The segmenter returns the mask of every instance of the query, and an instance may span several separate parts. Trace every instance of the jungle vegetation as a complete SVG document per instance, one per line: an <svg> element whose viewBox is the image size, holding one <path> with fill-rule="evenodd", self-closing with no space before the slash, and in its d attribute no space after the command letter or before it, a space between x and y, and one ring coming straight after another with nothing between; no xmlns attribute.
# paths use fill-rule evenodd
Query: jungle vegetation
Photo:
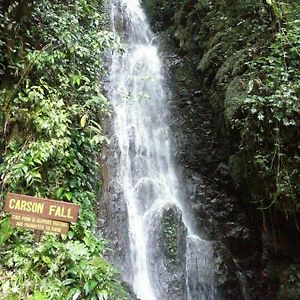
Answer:
<svg viewBox="0 0 300 300"><path fill-rule="evenodd" d="M0 298L4 300L25 299L33 300L90 299L129 299L117 279L117 271L104 259L104 252L107 247L105 241L95 235L95 209L96 193L100 189L99 168L96 156L106 139L102 134L101 120L109 115L110 109L101 87L100 79L103 74L103 52L107 49L121 51L120 44L106 28L101 1L92 0L40 1L21 1L5 0L0 2L0 154L1 201L7 192L11 192L72 202L81 206L78 224L73 225L66 236L57 236L45 233L40 243L34 243L34 233L30 230L12 228L8 223L8 215L0 212Z"/></svg>

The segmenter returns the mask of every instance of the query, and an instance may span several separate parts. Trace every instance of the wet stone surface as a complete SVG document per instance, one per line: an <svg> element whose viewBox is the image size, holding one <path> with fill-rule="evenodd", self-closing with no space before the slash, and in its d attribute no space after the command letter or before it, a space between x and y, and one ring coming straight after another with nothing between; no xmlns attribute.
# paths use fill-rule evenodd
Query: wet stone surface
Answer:
<svg viewBox="0 0 300 300"><path fill-rule="evenodd" d="M190 209L192 214L196 217L197 227L203 238L213 241L214 254L216 265L215 277L221 299L254 299L259 292L259 286L251 287L255 282L255 278L260 272L259 264L261 259L259 235L256 231L256 227L251 224L250 217L236 194L227 163L230 147L218 135L218 123L211 107L201 89L194 72L195 66L192 58L185 60L173 54L165 57L168 67L169 81L171 82L172 96L169 100L169 105L171 113L171 125L175 158L179 167L180 179L186 204Z"/></svg>
<svg viewBox="0 0 300 300"><path fill-rule="evenodd" d="M159 287L162 299L181 300L185 299L186 291L186 267L186 240L187 230L182 220L182 215L180 209L174 205L170 205L155 213L151 218L150 222L152 230L152 233L148 242L151 246L151 250L149 254L150 258L150 266L152 270L154 286Z"/></svg>

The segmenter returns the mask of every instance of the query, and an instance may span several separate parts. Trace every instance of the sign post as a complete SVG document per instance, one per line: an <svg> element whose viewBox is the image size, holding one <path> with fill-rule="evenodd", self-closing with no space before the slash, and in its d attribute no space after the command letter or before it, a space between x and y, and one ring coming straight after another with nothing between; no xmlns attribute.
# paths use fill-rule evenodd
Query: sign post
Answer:
<svg viewBox="0 0 300 300"><path fill-rule="evenodd" d="M79 211L79 205L77 204L66 202L53 200L45 198L34 197L12 193L8 193L5 200L4 211L11 213L10 224L14 227L21 227L36 230L36 240L39 241L41 234L37 233L44 231L60 234L66 234L69 229L69 223L76 223Z"/></svg>

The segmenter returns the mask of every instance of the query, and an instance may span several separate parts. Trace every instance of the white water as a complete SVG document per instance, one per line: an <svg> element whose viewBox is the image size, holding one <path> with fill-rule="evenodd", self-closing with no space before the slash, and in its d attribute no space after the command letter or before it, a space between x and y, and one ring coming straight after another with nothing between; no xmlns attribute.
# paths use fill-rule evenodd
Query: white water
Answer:
<svg viewBox="0 0 300 300"><path fill-rule="evenodd" d="M171 156L170 135L168 125L168 109L166 105L167 97L164 86L164 77L162 71L162 64L156 47L152 44L153 36L138 0L111 0L111 18L113 29L127 45L126 54L113 53L110 74L110 80L108 90L115 114L114 132L116 136L120 154L118 161L118 180L123 191L127 206L130 240L130 249L133 278L132 284L135 292L141 300L164 300L158 294L158 289L151 279L156 274L151 274L151 269L148 257L149 252L148 238L154 231L149 226L152 217L156 215L171 204L177 206L182 212L183 221L188 230L186 261L187 277L186 281L187 293L185 300L215 300L215 291L213 287L213 266L211 256L212 250L210 244L200 239L192 230L189 219L181 203L178 189L180 185L176 176Z"/></svg>

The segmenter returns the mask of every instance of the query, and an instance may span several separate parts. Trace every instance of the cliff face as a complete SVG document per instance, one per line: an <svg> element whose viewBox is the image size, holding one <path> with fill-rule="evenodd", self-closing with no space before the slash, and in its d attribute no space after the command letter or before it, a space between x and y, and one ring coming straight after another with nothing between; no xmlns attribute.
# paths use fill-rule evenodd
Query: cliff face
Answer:
<svg viewBox="0 0 300 300"><path fill-rule="evenodd" d="M186 202L196 215L198 228L206 238L215 241L215 255L218 263L217 280L223 299L299 299L299 234L297 221L299 217L299 184L299 160L296 152L299 129L297 121L299 94L299 88L295 82L298 78L299 56L293 56L296 48L292 37L294 20L299 19L299 6L287 1L284 6L268 5L263 1L167 1L143 0L153 27L162 41L173 96L170 104L176 158L180 167ZM289 42L284 42L280 37L284 33ZM282 91L289 89L289 96ZM289 58L282 60L282 55Z"/></svg>

